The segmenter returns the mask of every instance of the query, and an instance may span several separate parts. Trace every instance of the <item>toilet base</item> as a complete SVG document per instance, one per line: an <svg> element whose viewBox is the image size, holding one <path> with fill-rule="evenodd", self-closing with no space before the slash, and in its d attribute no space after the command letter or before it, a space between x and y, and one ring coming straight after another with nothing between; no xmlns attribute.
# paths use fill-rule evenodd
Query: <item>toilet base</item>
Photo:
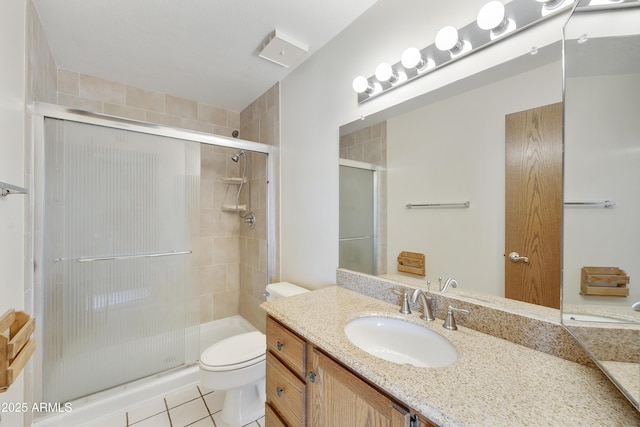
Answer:
<svg viewBox="0 0 640 427"><path fill-rule="evenodd" d="M239 388L227 390L221 413L221 418L225 423L237 426L242 426L252 421L262 418L265 414L265 405L266 397L265 382L264 379L262 381Z"/></svg>

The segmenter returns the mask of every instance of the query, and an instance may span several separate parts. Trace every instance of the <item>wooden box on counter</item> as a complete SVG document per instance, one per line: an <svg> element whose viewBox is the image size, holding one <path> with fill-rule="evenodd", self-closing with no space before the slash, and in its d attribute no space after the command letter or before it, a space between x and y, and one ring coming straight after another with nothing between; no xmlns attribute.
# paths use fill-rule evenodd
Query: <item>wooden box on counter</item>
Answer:
<svg viewBox="0 0 640 427"><path fill-rule="evenodd" d="M410 252L406 251L402 251L397 258L397 267L398 271L405 272L418 275L425 276L425 255L421 253Z"/></svg>
<svg viewBox="0 0 640 427"><path fill-rule="evenodd" d="M0 393L6 391L18 376L35 350L35 340L30 337L35 330L35 320L25 313L21 311L17 311L10 309L0 317Z"/></svg>
<svg viewBox="0 0 640 427"><path fill-rule="evenodd" d="M624 270L617 267L582 267L581 272L581 295L626 297L630 294L627 286L629 283L629 277Z"/></svg>

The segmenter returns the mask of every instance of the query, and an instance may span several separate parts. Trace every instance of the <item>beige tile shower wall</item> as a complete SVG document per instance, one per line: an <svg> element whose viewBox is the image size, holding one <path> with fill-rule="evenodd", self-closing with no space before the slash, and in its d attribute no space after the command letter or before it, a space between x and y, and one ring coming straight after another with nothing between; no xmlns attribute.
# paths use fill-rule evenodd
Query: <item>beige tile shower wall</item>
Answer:
<svg viewBox="0 0 640 427"><path fill-rule="evenodd" d="M26 56L26 81L27 85L26 90L27 102L38 101L52 103L56 103L57 91L57 67L50 50L40 21L32 1L27 1Z"/></svg>
<svg viewBox="0 0 640 427"><path fill-rule="evenodd" d="M241 176L240 163L234 163L230 157L238 150L203 144L201 148L200 247L200 316L203 323L239 314L240 290L240 224L237 213L223 211L222 206L235 203L238 186L223 183L224 178ZM240 204L246 203L244 199L239 199Z"/></svg>
<svg viewBox="0 0 640 427"><path fill-rule="evenodd" d="M387 186L386 184L387 176L386 172L387 162L387 125L385 121L340 137L340 158L362 162L380 166L378 177L378 204L376 213L378 218L377 227L377 259L376 274L387 274L387 210L386 203L387 197L386 190Z"/></svg>
<svg viewBox="0 0 640 427"><path fill-rule="evenodd" d="M268 274L267 256L267 183L266 155L254 153L250 156L252 168L251 172L252 196L251 205L256 217L256 224L252 230L243 223L240 227L241 233L240 245L241 259L240 270L240 314L260 330L264 332L266 320L265 313L259 306L265 299L263 295L267 283L276 281L280 278L277 268ZM240 138L275 146L279 146L279 84L275 84L240 113ZM276 243L275 253L276 259L279 255L279 249ZM276 225L279 214L276 202ZM277 267L277 261L270 264ZM276 163L275 171L280 170ZM279 180L276 172L274 179ZM280 230L275 230L277 236ZM280 197L276 193L276 200Z"/></svg>
<svg viewBox="0 0 640 427"><path fill-rule="evenodd" d="M232 136L232 131L240 129L240 114L214 106L201 103L196 101L177 97L167 94L139 88L89 75L63 69L59 69L57 73L57 103L66 106L131 119L225 136Z"/></svg>

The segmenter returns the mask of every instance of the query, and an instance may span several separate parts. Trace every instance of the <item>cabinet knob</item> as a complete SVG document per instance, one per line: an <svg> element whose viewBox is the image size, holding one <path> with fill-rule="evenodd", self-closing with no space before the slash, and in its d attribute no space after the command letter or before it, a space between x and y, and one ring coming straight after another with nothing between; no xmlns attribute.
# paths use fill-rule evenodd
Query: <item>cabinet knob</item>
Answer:
<svg viewBox="0 0 640 427"><path fill-rule="evenodd" d="M277 342L276 346L278 351L282 351L282 350L284 346L284 344L282 342L278 341Z"/></svg>
<svg viewBox="0 0 640 427"><path fill-rule="evenodd" d="M309 374L309 378L310 382L315 383L316 377L316 373L312 371L310 371Z"/></svg>
<svg viewBox="0 0 640 427"><path fill-rule="evenodd" d="M276 388L276 393L279 398L281 396L283 392L283 388L279 387Z"/></svg>

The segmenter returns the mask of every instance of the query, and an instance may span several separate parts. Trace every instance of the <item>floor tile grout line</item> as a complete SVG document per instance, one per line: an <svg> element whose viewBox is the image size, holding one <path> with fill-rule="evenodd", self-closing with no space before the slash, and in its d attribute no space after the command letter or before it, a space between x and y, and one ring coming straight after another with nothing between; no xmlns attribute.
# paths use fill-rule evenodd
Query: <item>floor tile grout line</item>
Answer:
<svg viewBox="0 0 640 427"><path fill-rule="evenodd" d="M206 416L201 418L190 423L183 427L188 427L193 425L207 418L210 418L215 426L216 426L215 422L210 414Z"/></svg>
<svg viewBox="0 0 640 427"><path fill-rule="evenodd" d="M182 402L171 407L168 407L168 403L167 401L167 406L169 409L174 409L178 407L193 401L199 398L200 397L202 398L203 396L198 386L195 387L198 389L199 396L194 398L189 399L184 401L180 401Z"/></svg>
<svg viewBox="0 0 640 427"><path fill-rule="evenodd" d="M211 414L211 412L207 404L205 398L204 400L204 396L201 391L199 386L196 386L197 389L201 399L202 399L208 412L210 416Z"/></svg>
<svg viewBox="0 0 640 427"><path fill-rule="evenodd" d="M211 411L208 406L203 394L202 391L199 386L196 386L197 389L203 401L209 415L209 417L212 421L214 427L217 427L217 425L214 419L213 420L213 415ZM209 394L211 393L206 393Z"/></svg>
<svg viewBox="0 0 640 427"><path fill-rule="evenodd" d="M165 405L165 410L151 414L132 423L129 422L129 411L126 411L126 417L127 427L133 426L136 424L163 413L164 412L168 414L168 411L166 401L163 397L163 401Z"/></svg>
<svg viewBox="0 0 640 427"><path fill-rule="evenodd" d="M169 409L166 398L163 398L163 401L166 409L166 413L169 420L170 426L171 427L173 427L173 424L169 410Z"/></svg>

